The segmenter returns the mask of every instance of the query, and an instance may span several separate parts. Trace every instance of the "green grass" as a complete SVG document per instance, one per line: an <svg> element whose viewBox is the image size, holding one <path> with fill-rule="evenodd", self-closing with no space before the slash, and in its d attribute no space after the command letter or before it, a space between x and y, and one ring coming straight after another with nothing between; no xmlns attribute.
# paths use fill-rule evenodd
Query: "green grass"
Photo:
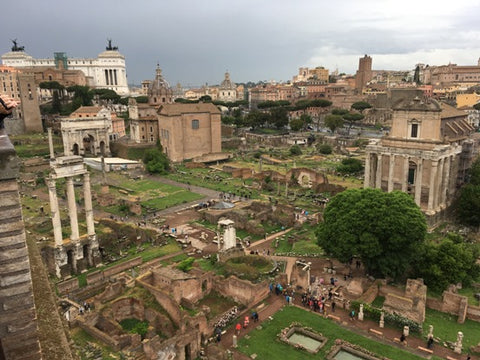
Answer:
<svg viewBox="0 0 480 360"><path fill-rule="evenodd" d="M162 210L179 204L186 203L198 200L203 198L204 196L200 194L186 191L188 190L183 190L163 197L153 198L146 201L141 202L142 206L152 208L156 210Z"/></svg>
<svg viewBox="0 0 480 360"><path fill-rule="evenodd" d="M376 342L375 341L341 327L332 321L312 314L311 312L292 306L293 307L287 307L273 315L273 320L264 322L261 330L256 329L249 333L250 339L241 338L239 342L239 350L248 355L257 354L257 359L280 359L284 360L309 359L324 359L334 344L335 339L341 339L361 347L378 355L378 357L385 357L394 360L419 360L424 358L412 354L401 349ZM304 351L296 349L289 345L282 343L277 340L277 336L283 328L288 326L293 322L301 323L304 327L309 327L320 333L328 339L326 345L316 354L310 354Z"/></svg>
<svg viewBox="0 0 480 360"><path fill-rule="evenodd" d="M447 341L456 342L458 330L459 331L463 332L464 336L463 341L463 348L465 352L471 345L477 345L480 338L480 327L479 323L468 319L462 324L457 323L457 316L451 315L430 309L427 308L425 321L423 326L424 330L428 332L428 326L433 324L433 332L434 336L439 338L443 341Z"/></svg>
<svg viewBox="0 0 480 360"><path fill-rule="evenodd" d="M480 302L476 299L474 295L477 293L480 293L480 289L475 289L471 287L467 287L469 288L463 288L458 290L458 293L461 295L466 296L470 305L479 306L480 306Z"/></svg>

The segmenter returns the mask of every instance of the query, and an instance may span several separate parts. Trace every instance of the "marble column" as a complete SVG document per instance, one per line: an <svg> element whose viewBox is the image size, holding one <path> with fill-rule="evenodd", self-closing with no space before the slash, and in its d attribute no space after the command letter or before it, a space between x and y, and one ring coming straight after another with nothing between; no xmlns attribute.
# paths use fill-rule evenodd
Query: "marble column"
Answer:
<svg viewBox="0 0 480 360"><path fill-rule="evenodd" d="M439 163L437 177L437 186L435 190L436 194L435 198L434 199L434 210L439 211L442 200L442 196L443 192L442 192L444 185L444 158L440 158L442 159L439 159Z"/></svg>
<svg viewBox="0 0 480 360"><path fill-rule="evenodd" d="M449 188L450 184L450 172L451 158L452 157L448 156L443 160L445 161L444 168L444 172L443 176L444 180L444 185L442 189L441 190L442 195L441 196L441 203L440 205L445 208L447 205L447 200L448 202L447 196L447 192Z"/></svg>
<svg viewBox="0 0 480 360"><path fill-rule="evenodd" d="M415 177L415 202L417 205L421 207L421 196L422 188L423 168L423 159L418 159L416 172Z"/></svg>
<svg viewBox="0 0 480 360"><path fill-rule="evenodd" d="M61 226L61 219L58 204L58 200L56 190L56 184L55 180L51 179L46 179L47 184L49 192L50 205L52 220L53 230L54 234L55 246L61 246L63 243L62 233Z"/></svg>
<svg viewBox="0 0 480 360"><path fill-rule="evenodd" d="M369 153L367 153L365 161L364 183L364 188L369 188L370 186L370 182L371 164L371 160L370 162L371 154Z"/></svg>
<svg viewBox="0 0 480 360"><path fill-rule="evenodd" d="M381 189L382 181L382 154L377 154L377 163L376 176L376 180L375 187Z"/></svg>
<svg viewBox="0 0 480 360"><path fill-rule="evenodd" d="M87 228L87 233L90 237L95 235L94 222L93 210L91 194L90 180L90 176L89 173L85 173L84 176L84 202L86 218Z"/></svg>
<svg viewBox="0 0 480 360"><path fill-rule="evenodd" d="M404 156L403 172L402 179L402 184L401 182L402 187L401 189L403 193L408 191L408 180L409 162L409 158L408 156Z"/></svg>
<svg viewBox="0 0 480 360"><path fill-rule="evenodd" d="M436 188L436 180L438 168L438 160L431 160L430 180L429 183L429 191L428 204L427 211L433 212L434 210L434 200L437 195Z"/></svg>
<svg viewBox="0 0 480 360"><path fill-rule="evenodd" d="M52 128L48 127L50 128L47 128L48 134L49 150L50 154L50 158L51 160L55 158L54 151L52 135Z"/></svg>
<svg viewBox="0 0 480 360"><path fill-rule="evenodd" d="M389 165L388 180L388 184L387 191L389 192L393 191L394 185L393 179L394 175L395 157L395 155L391 154L390 153L389 160Z"/></svg>
<svg viewBox="0 0 480 360"><path fill-rule="evenodd" d="M69 215L70 219L71 230L71 234L70 241L74 242L79 240L79 232L77 215L77 211L73 181L73 177L66 177L67 191L67 195Z"/></svg>

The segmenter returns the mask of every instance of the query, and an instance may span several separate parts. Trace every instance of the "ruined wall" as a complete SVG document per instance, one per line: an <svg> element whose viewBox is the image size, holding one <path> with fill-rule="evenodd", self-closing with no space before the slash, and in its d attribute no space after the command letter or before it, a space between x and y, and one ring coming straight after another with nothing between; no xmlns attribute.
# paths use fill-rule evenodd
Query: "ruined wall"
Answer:
<svg viewBox="0 0 480 360"><path fill-rule="evenodd" d="M103 271L99 271L93 272L87 275L87 284L92 284L104 280L104 279L120 273L126 270L131 268L142 264L142 257L137 257L117 265L111 267Z"/></svg>
<svg viewBox="0 0 480 360"><path fill-rule="evenodd" d="M142 301L132 298L124 298L116 301L112 302L111 306L113 317L115 321L119 322L125 319L134 318L143 321L144 319L144 306Z"/></svg>
<svg viewBox="0 0 480 360"><path fill-rule="evenodd" d="M214 288L223 296L232 298L237 302L247 306L257 303L265 298L269 292L268 284L264 282L257 284L252 284L251 282L239 279L236 276L232 276L227 279L220 277L215 279L214 284Z"/></svg>
<svg viewBox="0 0 480 360"><path fill-rule="evenodd" d="M13 147L3 129L0 129L0 212L2 216L0 220L0 359L10 360L25 359L42 359L37 330L36 311L34 303L31 274L26 241L25 229L23 221L17 181L18 173L18 162Z"/></svg>
<svg viewBox="0 0 480 360"><path fill-rule="evenodd" d="M173 298L172 298L167 294L151 285L148 283L152 280L148 280L149 276L151 279L152 273L147 273L146 275L142 276L136 280L136 284L143 287L151 293L155 298L160 305L167 311L171 318L174 323L179 326L181 322L181 312L178 305Z"/></svg>
<svg viewBox="0 0 480 360"><path fill-rule="evenodd" d="M425 309L427 301L426 294L427 289L422 279L408 279L406 284L405 293L401 295L393 293L386 293L385 300L383 307L386 311L399 313L401 315L419 323L423 323L425 320Z"/></svg>

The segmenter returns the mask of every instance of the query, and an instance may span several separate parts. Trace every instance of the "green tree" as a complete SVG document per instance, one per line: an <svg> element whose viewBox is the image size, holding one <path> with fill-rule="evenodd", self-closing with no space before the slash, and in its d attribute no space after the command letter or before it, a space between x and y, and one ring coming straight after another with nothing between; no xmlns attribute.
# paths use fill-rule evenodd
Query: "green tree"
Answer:
<svg viewBox="0 0 480 360"><path fill-rule="evenodd" d="M146 170L150 173L162 174L166 174L170 168L169 161L165 153L162 152L161 145L159 148L151 149L146 151L144 155L143 161L146 167Z"/></svg>
<svg viewBox="0 0 480 360"><path fill-rule="evenodd" d="M335 115L339 115L343 117L345 115L349 112L347 109L336 108L331 110L331 114Z"/></svg>
<svg viewBox="0 0 480 360"><path fill-rule="evenodd" d="M270 110L271 117L270 121L277 129L281 129L288 125L288 113L286 108L282 107L278 107Z"/></svg>
<svg viewBox="0 0 480 360"><path fill-rule="evenodd" d="M349 134L351 129L354 124L355 123L360 121L364 119L365 116L363 114L357 113L351 113L349 112L344 115L343 114L343 119L348 122L349 125L348 130L348 134Z"/></svg>
<svg viewBox="0 0 480 360"><path fill-rule="evenodd" d="M328 255L332 256L343 262L347 262L354 256L359 256L368 273L378 277L390 277L394 279L400 279L418 258L419 250L419 245L423 244L427 229L425 217L410 195L402 192L394 191L389 193L376 189L349 189L334 196L328 204L324 213L324 222L319 224L316 230L318 243Z"/></svg>
<svg viewBox="0 0 480 360"><path fill-rule="evenodd" d="M334 134L336 129L342 127L344 123L343 117L341 115L337 115L331 114L326 116L324 121L326 126L327 126Z"/></svg>
<svg viewBox="0 0 480 360"><path fill-rule="evenodd" d="M199 100L200 102L209 103L207 102L212 102L212 100L211 96L207 95L204 95L200 97Z"/></svg>
<svg viewBox="0 0 480 360"><path fill-rule="evenodd" d="M270 114L269 113L261 112L257 110L253 110L247 116L246 115L244 120L245 126L249 126L253 129L254 129L265 126L265 124L269 122L270 118Z"/></svg>
<svg viewBox="0 0 480 360"><path fill-rule="evenodd" d="M295 118L297 119L292 119L290 122L290 129L295 132L299 131L304 128L305 124L303 120L300 118Z"/></svg>
<svg viewBox="0 0 480 360"><path fill-rule="evenodd" d="M363 166L362 161L359 160L354 158L346 158L342 160L341 164L337 166L337 172L341 173L342 174L353 174L361 172L363 170Z"/></svg>
<svg viewBox="0 0 480 360"><path fill-rule="evenodd" d="M73 102L75 105L86 106L91 106L94 93L89 90L91 89L87 86L73 85L75 86L68 87L67 90L70 93L74 93L74 97Z"/></svg>
<svg viewBox="0 0 480 360"><path fill-rule="evenodd" d="M148 96L137 96L139 97L135 97L137 103L148 103Z"/></svg>
<svg viewBox="0 0 480 360"><path fill-rule="evenodd" d="M463 286L468 286L480 276L480 267L476 262L479 255L478 248L474 245L466 243L462 239L458 240L449 236L438 244L433 242L427 243L422 246L420 254L422 261L415 264L414 269L415 276L423 278L427 286L432 289L439 292L443 291L451 284L455 284L461 282Z"/></svg>
<svg viewBox="0 0 480 360"><path fill-rule="evenodd" d="M480 158L477 158L473 163L468 174L469 183L462 187L457 202L456 200L455 206L457 213L458 220L462 223L470 226L479 227L480 225Z"/></svg>
<svg viewBox="0 0 480 360"><path fill-rule="evenodd" d="M351 105L351 108L360 112L363 113L364 110L370 108L372 108L372 105L367 102L363 101L358 101L360 102L356 102Z"/></svg>

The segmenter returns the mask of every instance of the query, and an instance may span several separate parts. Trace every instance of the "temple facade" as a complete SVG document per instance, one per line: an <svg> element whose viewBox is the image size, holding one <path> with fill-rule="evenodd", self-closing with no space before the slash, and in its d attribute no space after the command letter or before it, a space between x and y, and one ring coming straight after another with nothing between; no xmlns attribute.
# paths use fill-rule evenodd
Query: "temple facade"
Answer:
<svg viewBox="0 0 480 360"><path fill-rule="evenodd" d="M456 190L464 181L466 173L470 166L473 159L475 147L474 142L470 137L474 129L466 120L466 114L453 108L448 105L439 103L434 100L426 100L416 97L398 100L393 106L393 117L391 130L389 134L381 139L371 140L366 152L364 187L378 188L389 192L397 190L411 194L417 204L427 216L434 217L439 214L451 204L454 198Z"/></svg>

